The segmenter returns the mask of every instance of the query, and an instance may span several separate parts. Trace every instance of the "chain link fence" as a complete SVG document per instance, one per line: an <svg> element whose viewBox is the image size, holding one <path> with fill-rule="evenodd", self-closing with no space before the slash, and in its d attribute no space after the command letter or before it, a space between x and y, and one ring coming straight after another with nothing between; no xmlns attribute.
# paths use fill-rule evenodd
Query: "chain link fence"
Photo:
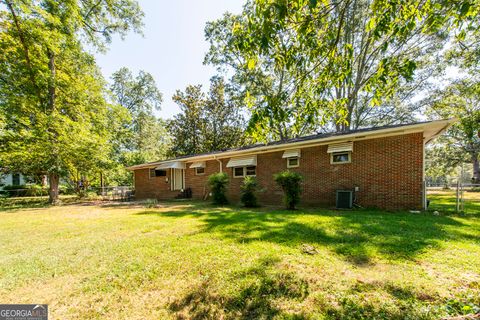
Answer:
<svg viewBox="0 0 480 320"><path fill-rule="evenodd" d="M429 201L429 210L445 213L476 214L480 214L480 184L453 182L448 188L444 186L429 186L427 189L427 198Z"/></svg>

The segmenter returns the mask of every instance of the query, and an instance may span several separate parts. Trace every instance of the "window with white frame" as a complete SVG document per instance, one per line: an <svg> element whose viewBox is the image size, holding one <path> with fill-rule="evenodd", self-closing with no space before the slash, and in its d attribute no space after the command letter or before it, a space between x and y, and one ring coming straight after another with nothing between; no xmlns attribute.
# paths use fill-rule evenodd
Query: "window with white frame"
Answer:
<svg viewBox="0 0 480 320"><path fill-rule="evenodd" d="M287 163L287 168L292 168L299 167L299 163L301 152L301 150L299 149L288 149L286 150L285 150L282 156L282 158L286 159Z"/></svg>
<svg viewBox="0 0 480 320"><path fill-rule="evenodd" d="M287 168L292 168L299 167L299 157L289 157L291 158L287 158Z"/></svg>
<svg viewBox="0 0 480 320"><path fill-rule="evenodd" d="M331 164L339 164L350 163L351 161L351 153L350 151L346 151L344 152L337 152L331 153Z"/></svg>
<svg viewBox="0 0 480 320"><path fill-rule="evenodd" d="M235 178L239 177L243 177L244 175L244 167L237 167L233 168L233 175Z"/></svg>
<svg viewBox="0 0 480 320"><path fill-rule="evenodd" d="M195 174L198 175L204 175L205 173L205 168L203 167L196 167L195 170Z"/></svg>
<svg viewBox="0 0 480 320"><path fill-rule="evenodd" d="M235 178L239 178L247 176L256 176L256 166L246 166L244 167L234 167L233 170L233 177Z"/></svg>

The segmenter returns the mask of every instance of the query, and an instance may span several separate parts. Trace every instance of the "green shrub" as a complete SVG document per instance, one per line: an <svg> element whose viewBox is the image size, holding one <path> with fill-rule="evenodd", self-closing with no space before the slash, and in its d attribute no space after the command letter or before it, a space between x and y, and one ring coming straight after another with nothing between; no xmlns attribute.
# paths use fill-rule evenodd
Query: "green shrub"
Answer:
<svg viewBox="0 0 480 320"><path fill-rule="evenodd" d="M298 173L286 170L280 173L274 175L274 179L277 184L281 187L284 193L284 202L288 210L294 210L296 206L300 201L301 187L301 181L303 180L303 176Z"/></svg>
<svg viewBox="0 0 480 320"><path fill-rule="evenodd" d="M69 186L64 185L60 185L59 188L59 193L62 194L67 195L71 195L75 194L75 189Z"/></svg>
<svg viewBox="0 0 480 320"><path fill-rule="evenodd" d="M158 203L158 200L154 198L152 199L146 199L144 202L144 206L147 208L153 208L157 207Z"/></svg>
<svg viewBox="0 0 480 320"><path fill-rule="evenodd" d="M228 203L226 196L226 192L229 181L228 177L226 173L216 173L208 176L208 184L211 190L213 202L215 204L222 205Z"/></svg>
<svg viewBox="0 0 480 320"><path fill-rule="evenodd" d="M44 196L48 195L48 189L39 185L8 185L3 187L3 191L2 192L5 196L10 197L21 197L40 196Z"/></svg>
<svg viewBox="0 0 480 320"><path fill-rule="evenodd" d="M255 177L250 176L246 176L241 186L241 201L245 207L258 207L256 194L258 191L258 183Z"/></svg>

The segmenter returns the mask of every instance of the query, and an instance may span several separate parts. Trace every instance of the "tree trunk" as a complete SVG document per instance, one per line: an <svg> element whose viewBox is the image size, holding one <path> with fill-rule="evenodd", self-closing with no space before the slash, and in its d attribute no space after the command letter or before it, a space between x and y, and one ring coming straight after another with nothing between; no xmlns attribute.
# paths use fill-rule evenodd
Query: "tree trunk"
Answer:
<svg viewBox="0 0 480 320"><path fill-rule="evenodd" d="M48 64L50 71L50 77L48 85L49 105L51 111L53 112L55 109L56 90L55 83L56 73L55 60L55 56L54 52L49 49L48 48L47 53L49 58L49 62Z"/></svg>
<svg viewBox="0 0 480 320"><path fill-rule="evenodd" d="M47 48L47 53L49 58L48 65L50 72L50 76L48 84L48 103L50 111L53 115L56 107L55 103L56 97L55 78L56 76L55 59L55 55L53 51ZM49 203L54 205L58 204L59 200L59 173L49 173ZM58 168L57 162L58 152L56 143L57 133L50 128L48 130L53 133L52 146L52 158L53 158L57 168Z"/></svg>
<svg viewBox="0 0 480 320"><path fill-rule="evenodd" d="M55 173L50 173L49 176L49 203L54 205L58 204L59 200L59 175Z"/></svg>
<svg viewBox="0 0 480 320"><path fill-rule="evenodd" d="M47 186L48 182L48 178L47 175L42 175L41 178L41 184L43 188Z"/></svg>
<svg viewBox="0 0 480 320"><path fill-rule="evenodd" d="M478 184L479 182L480 184L480 164L478 154L477 154L473 156L472 157L473 170L473 174L472 183Z"/></svg>

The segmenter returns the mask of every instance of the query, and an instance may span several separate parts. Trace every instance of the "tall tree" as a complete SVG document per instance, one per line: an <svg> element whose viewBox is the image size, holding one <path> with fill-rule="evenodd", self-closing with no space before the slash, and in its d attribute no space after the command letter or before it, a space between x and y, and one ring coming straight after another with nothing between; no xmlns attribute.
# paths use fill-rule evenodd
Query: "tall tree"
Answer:
<svg viewBox="0 0 480 320"><path fill-rule="evenodd" d="M458 120L447 132L444 138L437 143L437 152L442 154L444 162L452 163L453 166L466 160L470 161L473 171L473 175L472 179L474 183L480 183L480 84L477 82L473 84L471 80L461 80L440 91L433 92L431 96L426 101L431 107L430 113L432 117L441 118L450 118L455 116Z"/></svg>
<svg viewBox="0 0 480 320"><path fill-rule="evenodd" d="M104 83L92 56L85 53L79 39L84 37L97 48L104 50L114 32L123 35L131 29L139 31L143 14L134 0L108 0L102 1L84 0L60 1L46 0L38 1L2 0L5 7L1 12L1 38L2 52L0 65L2 77L0 102L4 123L0 138L2 143L1 161L9 167L16 167L22 171L35 170L49 175L49 198L51 203L57 202L59 179L72 167L79 168L88 161L91 167L102 162L95 157L102 157L107 153L106 136L107 129L105 125L109 110L103 96Z"/></svg>
<svg viewBox="0 0 480 320"><path fill-rule="evenodd" d="M205 106L205 95L202 91L202 85L188 85L184 92L177 90L172 99L180 108L180 113L174 116L174 119L169 122L169 130L173 137L173 141L171 153L176 156L201 153L205 150L202 142L203 138L202 136L205 131L205 120L202 115L204 104Z"/></svg>
<svg viewBox="0 0 480 320"><path fill-rule="evenodd" d="M359 119L374 106L396 106L391 101L402 82L412 80L420 58L439 49L445 40L445 33L452 27L471 16L470 1L372 1L368 0L320 1L250 0L245 6L241 15L225 15L222 19L208 24L205 32L211 46L205 61L224 68L231 68L234 72L233 81L239 84L250 104L252 115L248 130L258 139L269 138L264 132L270 132L282 139L314 129L318 123L324 124L333 118L337 130L348 130L355 119Z"/></svg>
<svg viewBox="0 0 480 320"><path fill-rule="evenodd" d="M179 105L181 112L170 121L169 128L173 137L173 141L171 153L176 156L200 153L227 149L240 146L245 143L244 132L244 120L241 107L237 100L232 97L231 89L226 86L223 79L219 77L215 77L211 79L210 91L208 95L204 94L200 85L194 86L188 86L184 92L179 91L174 95L173 100Z"/></svg>
<svg viewBox="0 0 480 320"><path fill-rule="evenodd" d="M117 137L117 142L115 150L115 154L119 161L123 165L131 165L164 158L169 147L170 137L166 129L166 123L162 120L157 118L154 112L159 110L162 102L162 96L151 74L141 71L134 77L130 70L126 68L122 68L112 75L113 82L111 86L114 101L124 108L129 115L131 120L126 126L122 136Z"/></svg>
<svg viewBox="0 0 480 320"><path fill-rule="evenodd" d="M239 107L238 101L233 96L232 89L227 86L223 78L219 77L213 77L211 81L209 93L203 109L203 116L206 122L203 140L205 151L223 150L243 145L245 143L244 128L244 119L242 113L243 108Z"/></svg>

